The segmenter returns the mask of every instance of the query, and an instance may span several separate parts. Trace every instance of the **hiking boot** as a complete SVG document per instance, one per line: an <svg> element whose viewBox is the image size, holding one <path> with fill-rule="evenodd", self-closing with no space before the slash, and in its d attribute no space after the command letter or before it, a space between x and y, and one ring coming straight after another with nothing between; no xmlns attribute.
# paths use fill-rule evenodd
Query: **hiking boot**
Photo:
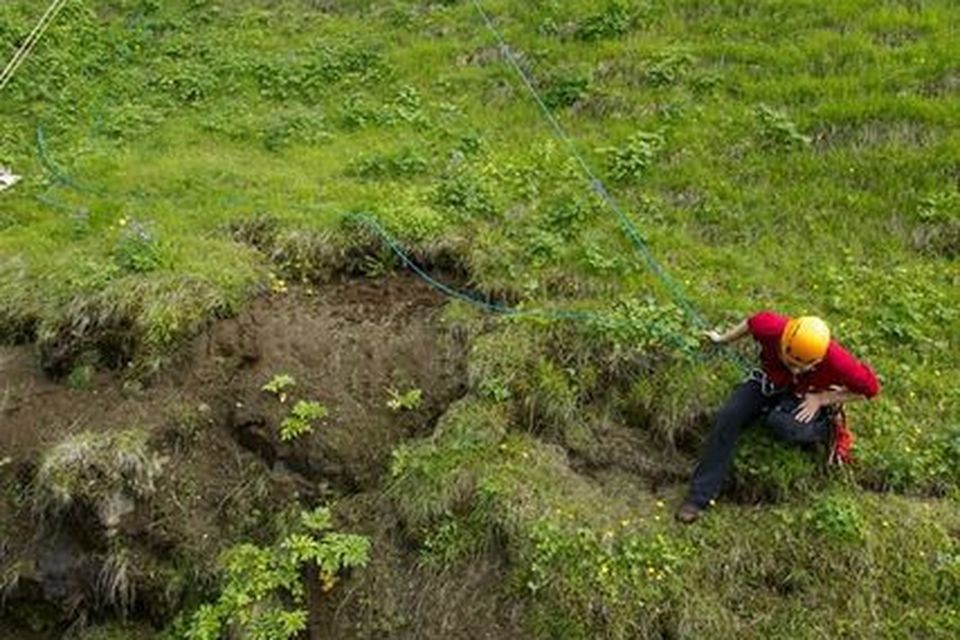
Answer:
<svg viewBox="0 0 960 640"><path fill-rule="evenodd" d="M687 502L680 507L676 513L676 519L683 524L691 524L699 518L702 509L693 503Z"/></svg>

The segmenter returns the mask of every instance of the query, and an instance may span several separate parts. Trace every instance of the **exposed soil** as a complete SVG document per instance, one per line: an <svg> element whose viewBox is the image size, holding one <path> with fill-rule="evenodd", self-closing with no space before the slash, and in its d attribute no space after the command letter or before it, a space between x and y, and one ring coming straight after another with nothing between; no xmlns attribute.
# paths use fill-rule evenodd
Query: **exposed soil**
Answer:
<svg viewBox="0 0 960 640"><path fill-rule="evenodd" d="M17 461L27 460L70 433L140 424L154 430L199 414L216 423L233 427L242 441L253 430L277 452L261 452L296 462L297 456L274 437L279 418L286 415L296 399L321 401L331 412L323 428L297 442L296 448L341 455L324 467L347 484L366 484L375 479L392 444L423 426L420 417L435 416L463 390L463 347L443 340L435 319L443 298L420 282L408 277L398 276L375 281L355 280L256 299L239 317L218 322L196 341L181 361L147 388L116 373L98 372L87 389L79 390L49 379L38 365L32 347L4 348L0 353L0 451ZM389 389L423 389L423 407L412 415L394 413L386 407ZM285 405L260 388L279 372L291 375L298 381ZM350 452L362 439L372 450Z"/></svg>
<svg viewBox="0 0 960 640"><path fill-rule="evenodd" d="M130 548L137 566L132 579L136 593L131 615L161 626L183 605L165 565L175 558L209 565L219 549L236 540L269 541L275 513L288 506L342 498L343 529L370 534L375 541L368 582L353 584L332 609L334 599L316 601L311 636L364 637L401 634L410 637L515 637L515 619L501 614L493 586L505 572L496 554L470 568L470 574L438 576L422 568L380 491L393 448L404 439L428 433L445 408L464 393L466 344L444 330L438 316L444 298L413 277L393 276L379 280L350 280L258 298L238 317L215 322L172 367L146 386L117 372L97 373L82 391L47 379L29 346L0 350L0 529L0 571L18 562L23 568L0 616L0 629L24 628L23 610L49 610L41 632L54 633L86 616L109 616L93 583L109 552L103 531L78 531L77 521L61 523L58 531L40 527L30 516L30 483L44 450L73 433L142 426L150 431L152 445L164 462L161 481L152 500L124 518L119 534ZM289 443L280 440L279 425L297 400L318 401L328 407L329 415L309 433ZM395 411L387 407L390 390L422 389L422 402L416 410ZM274 375L284 373L297 380L284 402L261 388ZM376 593L393 598L389 604L371 599ZM199 571L185 582L202 580Z"/></svg>

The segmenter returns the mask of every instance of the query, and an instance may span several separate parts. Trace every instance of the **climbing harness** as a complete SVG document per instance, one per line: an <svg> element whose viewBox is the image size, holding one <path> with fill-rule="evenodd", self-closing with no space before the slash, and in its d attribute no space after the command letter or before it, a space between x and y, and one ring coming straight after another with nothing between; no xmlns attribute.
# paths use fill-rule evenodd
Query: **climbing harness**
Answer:
<svg viewBox="0 0 960 640"><path fill-rule="evenodd" d="M760 387L762 395L766 397L773 397L786 391L788 387L779 387L773 383L767 375L762 369L754 368L749 373L745 381L753 381L758 383Z"/></svg>

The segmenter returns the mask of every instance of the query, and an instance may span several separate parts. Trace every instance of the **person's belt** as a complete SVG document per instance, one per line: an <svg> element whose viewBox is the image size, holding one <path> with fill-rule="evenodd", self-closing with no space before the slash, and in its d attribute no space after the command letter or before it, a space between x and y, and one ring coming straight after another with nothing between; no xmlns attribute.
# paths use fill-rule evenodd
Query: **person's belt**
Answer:
<svg viewBox="0 0 960 640"><path fill-rule="evenodd" d="M767 374L762 369L752 369L747 379L749 381L756 381L760 386L761 392L764 396L769 397L776 395L785 391L788 387L779 387L772 382Z"/></svg>

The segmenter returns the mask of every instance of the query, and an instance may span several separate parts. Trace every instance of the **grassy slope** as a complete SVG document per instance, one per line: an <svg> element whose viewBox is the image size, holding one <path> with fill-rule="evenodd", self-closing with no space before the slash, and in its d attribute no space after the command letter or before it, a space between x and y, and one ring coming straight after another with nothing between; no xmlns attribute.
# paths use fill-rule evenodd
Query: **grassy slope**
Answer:
<svg viewBox="0 0 960 640"><path fill-rule="evenodd" d="M714 526L692 534L665 528L669 555L688 559L650 598L663 605L641 618L609 603L631 602L646 589L625 570L614 586L628 596L604 595L613 621L583 615L585 622L628 632L637 621L699 636L716 619L715 631L764 635L836 607L842 614L811 629L869 635L915 628L888 607L900 596L942 633L958 623L937 607L956 597L956 546L920 504L860 499L858 486L940 495L957 490L960 428L956 336L960 334L956 259L959 200L960 128L956 127L960 11L948 0L921 2L689 1L614 4L604 9L591 2L485 3L588 159L609 182L654 251L708 319L723 325L763 306L826 315L841 340L874 364L886 389L882 400L851 409L861 462L847 488L812 499L797 493L776 511L756 518L757 541L731 534L743 517L741 507L718 510ZM306 2L72 2L0 102L0 158L27 178L0 198L0 328L10 336L32 327L40 340L54 343L77 319L94 314L105 328L132 319L150 354L158 354L213 313L228 313L280 268L287 276L313 275L310 230L336 230L345 211L373 211L412 247L453 246L482 290L503 291L531 304L608 308L617 300L654 295L661 307L670 301L593 195L504 62L470 3L340 2L331 14ZM930 565L872 551L839 554L876 582L877 601L818 607L797 598L771 604L755 566L806 572L801 592L823 603L850 569L795 555L797 549L818 549L818 518L839 522L837 538L879 541L866 549L895 549L897 537L881 525L886 509L904 530L913 532ZM541 521L565 500L527 501L523 487L538 486L535 470L500 468L498 446L467 448L478 475L503 490L492 492L493 522L510 533L519 567L536 567ZM534 345L527 360L479 365L474 389L509 404L533 387L557 419L588 412L595 394L585 368L575 368L569 381L536 364L550 350ZM727 369L706 385L703 370L682 363L658 371L631 391L648 416L689 416L719 400L736 374ZM271 263L224 231L230 221L273 215L279 227L280 263ZM555 582L544 627L595 609L578 569ZM38 13L34 3L17 0L0 16L0 41L23 35ZM585 483L535 437L515 436L545 465L544 477L569 474L572 487ZM700 618L672 595L706 579L725 582L721 590L697 592L711 615ZM595 532L633 507L591 498L598 512L577 525ZM777 470L741 457L741 475L779 488L791 484ZM439 437L413 452L433 473L450 454ZM610 335L576 331L569 349L609 348ZM42 123L47 157L61 170L59 180L37 156L36 126ZM724 553L761 555L759 564L712 562ZM501 329L507 346L526 341L526 329L511 325ZM409 516L427 528L451 526L434 513ZM627 140L639 130L659 134L654 148ZM610 363L558 362L557 367L593 367L603 375ZM788 456L765 443L749 443L760 455ZM814 517L807 533L796 533L796 521Z"/></svg>

